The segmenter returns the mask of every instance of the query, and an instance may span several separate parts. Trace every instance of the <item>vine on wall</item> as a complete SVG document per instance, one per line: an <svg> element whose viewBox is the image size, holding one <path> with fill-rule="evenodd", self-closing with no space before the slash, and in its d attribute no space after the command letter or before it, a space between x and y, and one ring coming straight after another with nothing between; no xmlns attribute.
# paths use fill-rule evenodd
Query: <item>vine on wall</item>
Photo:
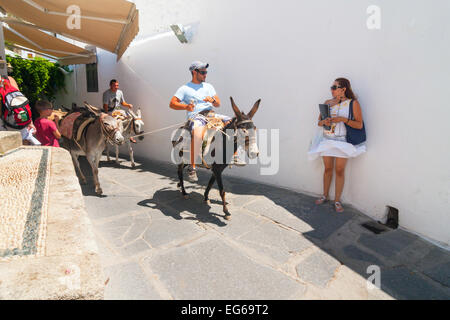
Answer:
<svg viewBox="0 0 450 320"><path fill-rule="evenodd" d="M28 98L31 106L34 106L35 102L40 99L46 99L53 102L55 99L56 94L60 89L67 93L65 86L65 76L58 63L53 63L43 58L39 57L29 60L18 57L6 56L7 63L10 63L13 68L12 72L8 75L15 79L22 93ZM67 67L62 67L67 71L69 71Z"/></svg>

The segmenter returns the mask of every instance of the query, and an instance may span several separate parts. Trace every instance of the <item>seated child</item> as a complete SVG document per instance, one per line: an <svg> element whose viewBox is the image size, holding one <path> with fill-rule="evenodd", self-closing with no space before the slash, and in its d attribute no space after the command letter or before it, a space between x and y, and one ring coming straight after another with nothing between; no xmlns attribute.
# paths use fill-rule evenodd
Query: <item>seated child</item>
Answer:
<svg viewBox="0 0 450 320"><path fill-rule="evenodd" d="M36 138L40 141L43 146L50 146L59 147L59 143L58 141L61 137L58 126L58 122L59 118L55 116L54 122L46 118L48 118L52 113L53 107L49 101L45 100L38 100L35 105L36 110L39 112L40 117L35 120L34 124L36 128Z"/></svg>

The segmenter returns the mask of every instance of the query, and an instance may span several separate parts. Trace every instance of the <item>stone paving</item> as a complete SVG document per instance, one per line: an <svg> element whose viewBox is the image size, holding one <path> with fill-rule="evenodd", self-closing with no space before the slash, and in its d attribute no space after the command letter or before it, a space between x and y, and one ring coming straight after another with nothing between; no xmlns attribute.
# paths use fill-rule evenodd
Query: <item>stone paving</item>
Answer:
<svg viewBox="0 0 450 320"><path fill-rule="evenodd" d="M133 170L127 160L121 159L120 165L109 163L104 156L100 164L99 176L104 195L100 197L95 196L89 167L84 158L81 162L90 184L82 186L87 212L93 223L106 278L105 299L450 299L450 253L400 229L375 234L360 225L372 219L347 206L343 214L336 214L330 203L316 206L312 197L279 188L224 176L224 183L232 219L228 221L224 219L217 186L210 192L211 204L202 203L202 197L210 172L200 170L198 183L185 183L191 198L184 200L178 189L175 165L144 160L139 161ZM371 264L380 267L381 290L368 285L368 268Z"/></svg>

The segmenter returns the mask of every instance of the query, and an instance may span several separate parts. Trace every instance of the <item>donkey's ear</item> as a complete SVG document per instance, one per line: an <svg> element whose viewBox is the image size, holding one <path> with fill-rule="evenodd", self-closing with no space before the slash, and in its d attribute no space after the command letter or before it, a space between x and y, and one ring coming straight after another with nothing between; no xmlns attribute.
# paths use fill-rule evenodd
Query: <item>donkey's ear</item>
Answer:
<svg viewBox="0 0 450 320"><path fill-rule="evenodd" d="M101 110L96 107L95 107L91 105L85 101L84 104L87 109L92 113L97 116L99 116L102 112Z"/></svg>
<svg viewBox="0 0 450 320"><path fill-rule="evenodd" d="M240 119L242 118L241 112L234 102L233 98L231 97L230 97L232 108L237 118Z"/></svg>
<svg viewBox="0 0 450 320"><path fill-rule="evenodd" d="M129 108L128 112L133 118L137 118L138 116L130 109Z"/></svg>
<svg viewBox="0 0 450 320"><path fill-rule="evenodd" d="M250 111L247 116L251 119L252 119L254 115L257 111L259 107L259 105L261 101L261 99L259 99L254 105Z"/></svg>
<svg viewBox="0 0 450 320"><path fill-rule="evenodd" d="M137 113L138 118L141 118L141 110L139 107Z"/></svg>

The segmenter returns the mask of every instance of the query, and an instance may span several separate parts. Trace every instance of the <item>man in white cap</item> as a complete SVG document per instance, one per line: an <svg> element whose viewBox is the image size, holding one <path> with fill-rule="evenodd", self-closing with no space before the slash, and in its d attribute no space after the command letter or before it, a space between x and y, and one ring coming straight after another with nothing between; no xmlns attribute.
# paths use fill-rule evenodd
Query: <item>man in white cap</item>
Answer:
<svg viewBox="0 0 450 320"><path fill-rule="evenodd" d="M194 61L189 68L192 76L192 80L178 89L170 102L170 108L177 110L187 110L187 119L191 120L191 124L190 128L192 134L191 153L191 165L188 169L189 177L190 182L198 180L195 168L196 161L201 160L201 146L206 127L207 121L204 114L215 107L220 107L220 100L214 88L211 84L205 82L207 73L208 63L204 63L200 61ZM231 117L215 114L215 117L220 118L224 122L230 121Z"/></svg>

